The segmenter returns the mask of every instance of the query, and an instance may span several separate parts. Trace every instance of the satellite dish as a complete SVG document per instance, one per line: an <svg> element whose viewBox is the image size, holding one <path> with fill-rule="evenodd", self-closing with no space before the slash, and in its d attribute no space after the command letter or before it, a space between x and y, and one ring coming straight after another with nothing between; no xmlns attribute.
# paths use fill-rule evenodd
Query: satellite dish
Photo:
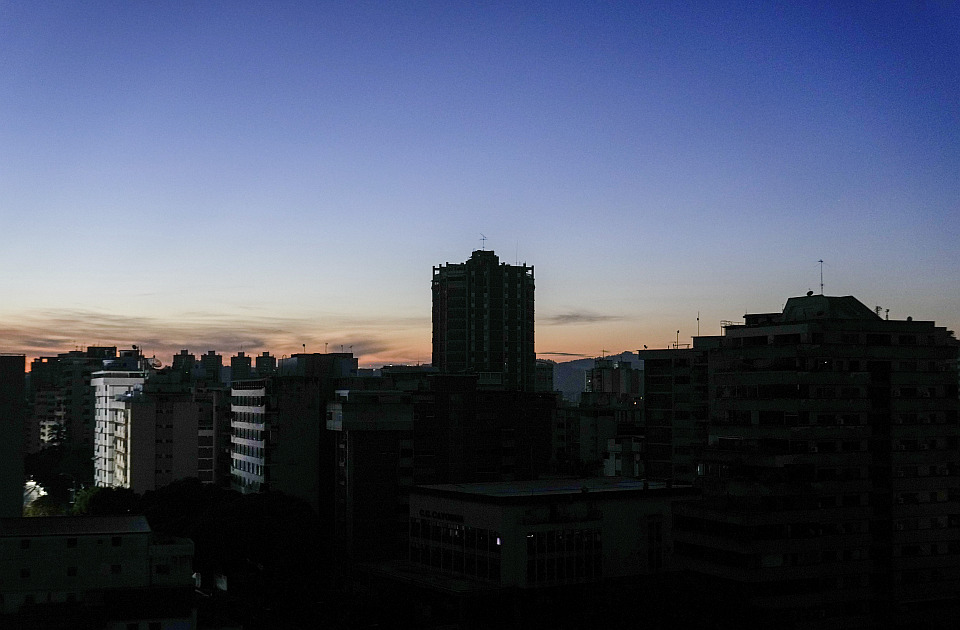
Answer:
<svg viewBox="0 0 960 630"><path fill-rule="evenodd" d="M151 366L155 369L158 369L162 367L162 362L158 359L155 357L151 357L148 361Z"/></svg>

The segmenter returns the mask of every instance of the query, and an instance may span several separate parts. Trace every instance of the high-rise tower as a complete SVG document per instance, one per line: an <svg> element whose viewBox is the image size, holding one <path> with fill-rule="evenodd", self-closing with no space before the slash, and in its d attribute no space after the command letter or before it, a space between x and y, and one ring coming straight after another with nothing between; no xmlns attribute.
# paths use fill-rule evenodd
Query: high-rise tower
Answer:
<svg viewBox="0 0 960 630"><path fill-rule="evenodd" d="M433 365L445 373L477 373L480 386L529 391L534 391L536 360L534 345L534 266L501 264L494 251L477 250L465 263L434 266L432 282L433 306Z"/></svg>

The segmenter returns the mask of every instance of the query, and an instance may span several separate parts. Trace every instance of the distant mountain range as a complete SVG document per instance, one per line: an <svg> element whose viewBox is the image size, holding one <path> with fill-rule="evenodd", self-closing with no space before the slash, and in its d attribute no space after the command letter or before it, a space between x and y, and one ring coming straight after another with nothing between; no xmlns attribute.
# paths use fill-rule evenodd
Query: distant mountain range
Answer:
<svg viewBox="0 0 960 630"><path fill-rule="evenodd" d="M580 395L584 390L586 370L593 368L597 359L602 358L618 361L631 361L634 367L643 368L643 363L634 352L625 351L617 354L608 354L603 357L587 358L555 363L554 372L554 389L561 391L565 400L575 402L579 401Z"/></svg>

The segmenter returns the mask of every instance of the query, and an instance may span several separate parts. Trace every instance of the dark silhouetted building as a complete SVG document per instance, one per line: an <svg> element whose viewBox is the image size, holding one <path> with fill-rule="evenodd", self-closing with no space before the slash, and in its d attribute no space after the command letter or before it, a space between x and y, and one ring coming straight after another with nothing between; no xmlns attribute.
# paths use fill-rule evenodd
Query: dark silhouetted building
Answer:
<svg viewBox="0 0 960 630"><path fill-rule="evenodd" d="M0 517L18 517L22 515L24 486L23 441L26 410L25 356L18 354L0 354Z"/></svg>
<svg viewBox="0 0 960 630"><path fill-rule="evenodd" d="M443 373L473 373L478 375L480 386L528 391L535 390L536 360L534 345L534 270L532 266L501 263L493 251L477 250L466 263L440 265L433 268L432 290L433 298L433 365Z"/></svg>
<svg viewBox="0 0 960 630"><path fill-rule="evenodd" d="M252 378L252 358L241 351L230 359L231 376L231 380L240 380Z"/></svg>
<svg viewBox="0 0 960 630"><path fill-rule="evenodd" d="M277 368L277 360L275 356L271 356L269 352L265 351L255 358L255 370L258 376L262 377L269 376L275 373Z"/></svg>
<svg viewBox="0 0 960 630"><path fill-rule="evenodd" d="M83 351L77 350L59 354L55 357L40 357L31 362L31 369L29 398L32 404L31 423L36 425L35 437L37 441L30 445L29 450L34 451L49 445L60 444L77 447L92 456L94 451L95 413L95 394L90 382L92 373L103 369L104 361L116 358L118 349L114 346L106 347L92 346Z"/></svg>
<svg viewBox="0 0 960 630"><path fill-rule="evenodd" d="M555 391L554 378L554 373L556 365L554 361L543 359L537 359L535 367L535 391L542 392L551 392Z"/></svg>
<svg viewBox="0 0 960 630"><path fill-rule="evenodd" d="M640 351L639 355L644 361L643 379L644 391L642 418L644 441L642 448L643 475L649 479L674 480L683 483L692 483L696 476L699 448L706 443L708 416L708 350L717 344L716 337L696 337L692 348L675 347L666 349Z"/></svg>
<svg viewBox="0 0 960 630"><path fill-rule="evenodd" d="M210 383L220 383L229 384L229 379L225 380L223 376L224 369L222 355L218 354L213 349L200 356L200 377Z"/></svg>
<svg viewBox="0 0 960 630"><path fill-rule="evenodd" d="M672 378L674 406L659 401L646 410L683 411L678 386L701 388L706 368L710 392L691 392L698 405L708 401L707 438L699 453L702 499L676 505L674 549L685 567L714 578L716 588L729 592L731 599L771 613L780 627L955 627L960 577L960 441L957 361L958 345L953 333L928 321L886 321L854 298L812 295L788 299L782 313L747 315L742 325L728 325L710 348L646 353L647 401Z"/></svg>
<svg viewBox="0 0 960 630"><path fill-rule="evenodd" d="M438 588L462 579L474 589L551 587L654 574L670 570L671 524L671 502L691 498L693 489L621 479L589 478L502 483L419 486L412 491L410 501L410 561L427 573Z"/></svg>
<svg viewBox="0 0 960 630"><path fill-rule="evenodd" d="M478 388L478 376L422 373L417 380L406 381L406 385L421 385L407 390L345 390L337 392L337 398L328 405L327 428L337 437L337 470L335 508L339 549L353 560L395 559L406 555L407 535L406 516L410 489L415 485L444 483L497 482L531 480L548 471L550 460L550 433L556 414L557 394L492 390Z"/></svg>
<svg viewBox="0 0 960 630"><path fill-rule="evenodd" d="M642 371L634 368L632 362L605 358L597 358L593 368L584 371L584 390L578 403L564 403L553 432L554 466L557 472L592 476L601 474L611 443L616 444L617 437L622 435L637 436L641 433L641 383ZM626 474L630 477L632 468L628 466Z"/></svg>
<svg viewBox="0 0 960 630"><path fill-rule="evenodd" d="M403 557L407 540L409 493L414 484L413 400L410 392L370 390L340 390L327 406L326 427L336 438L336 473L334 503L334 534L339 556L356 561Z"/></svg>
<svg viewBox="0 0 960 630"><path fill-rule="evenodd" d="M613 394L623 396L640 396L642 392L642 370L634 368L631 361L617 360L610 358L596 359L593 368L586 370L585 375L584 392L599 394Z"/></svg>
<svg viewBox="0 0 960 630"><path fill-rule="evenodd" d="M334 457L332 440L325 440L326 405L333 397L338 380L355 375L358 360L350 353L331 353L327 354L297 354L281 361L274 376L233 381L231 396L231 438L232 446L231 487L245 493L266 490L278 490L304 500L323 516L330 510L328 498L333 494Z"/></svg>

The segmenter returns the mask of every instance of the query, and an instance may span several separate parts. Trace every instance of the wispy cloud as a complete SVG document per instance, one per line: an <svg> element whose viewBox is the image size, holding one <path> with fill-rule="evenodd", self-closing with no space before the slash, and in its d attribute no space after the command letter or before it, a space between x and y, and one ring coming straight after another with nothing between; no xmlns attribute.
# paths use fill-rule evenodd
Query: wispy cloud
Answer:
<svg viewBox="0 0 960 630"><path fill-rule="evenodd" d="M186 312L171 316L120 315L101 311L70 309L52 309L4 316L0 321L0 350L23 353L32 356L49 355L91 345L141 346L149 355L170 356L184 347L198 353L211 349L230 354L241 349L248 351L267 350L277 354L300 352L305 345L308 352L351 350L356 356L389 355L397 351L406 352L397 339L414 333L428 337L429 317L353 317L342 314L324 314L296 317L269 317L250 314L226 315L209 312Z"/></svg>
<svg viewBox="0 0 960 630"><path fill-rule="evenodd" d="M538 318L539 321L550 325L568 325L585 324L615 321L623 319L623 316L596 313L587 311L569 311L559 314Z"/></svg>
<svg viewBox="0 0 960 630"><path fill-rule="evenodd" d="M590 356L590 355L580 353L576 353L556 351L549 351L547 352L537 352L537 356L558 356L569 357L586 358Z"/></svg>

